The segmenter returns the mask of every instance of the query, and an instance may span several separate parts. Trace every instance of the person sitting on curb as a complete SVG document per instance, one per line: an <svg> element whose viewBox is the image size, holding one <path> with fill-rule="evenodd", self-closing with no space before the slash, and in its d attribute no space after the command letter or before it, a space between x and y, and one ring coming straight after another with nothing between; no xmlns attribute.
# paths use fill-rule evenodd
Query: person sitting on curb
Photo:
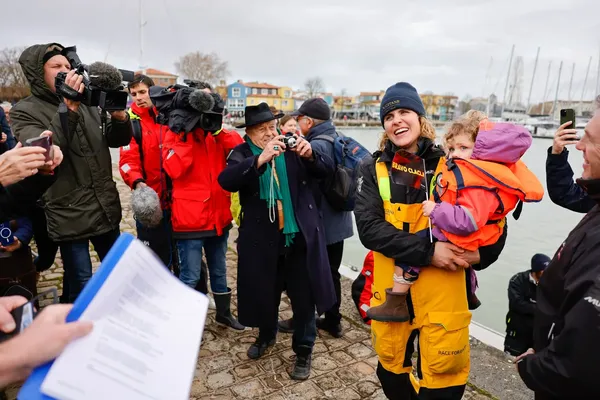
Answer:
<svg viewBox="0 0 600 400"><path fill-rule="evenodd" d="M509 310L506 316L506 334L504 344L504 351L509 354L516 357L526 352L529 348L533 347L533 319L536 307L536 297L537 287L542 276L551 259L547 256L543 254L535 254L531 260L531 269L516 274L510 279L508 288Z"/></svg>

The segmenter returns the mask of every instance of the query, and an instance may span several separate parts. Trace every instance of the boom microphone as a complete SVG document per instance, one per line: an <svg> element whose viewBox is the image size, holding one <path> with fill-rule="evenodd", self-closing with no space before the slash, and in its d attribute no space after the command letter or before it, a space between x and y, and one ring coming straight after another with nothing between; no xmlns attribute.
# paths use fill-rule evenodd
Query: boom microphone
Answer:
<svg viewBox="0 0 600 400"><path fill-rule="evenodd" d="M109 64L101 62L95 62L89 65L88 70L91 85L107 91L112 90L119 90L123 81L123 77L120 71L115 67Z"/></svg>
<svg viewBox="0 0 600 400"><path fill-rule="evenodd" d="M205 92L201 90L195 90L189 94L189 105L196 110L202 113L212 110L215 104L215 101L211 94Z"/></svg>
<svg viewBox="0 0 600 400"><path fill-rule="evenodd" d="M147 228L151 228L159 226L163 216L161 208L160 200L157 194L151 187L147 186L145 187L140 187L134 190L131 196L131 205L134 216L134 219Z"/></svg>

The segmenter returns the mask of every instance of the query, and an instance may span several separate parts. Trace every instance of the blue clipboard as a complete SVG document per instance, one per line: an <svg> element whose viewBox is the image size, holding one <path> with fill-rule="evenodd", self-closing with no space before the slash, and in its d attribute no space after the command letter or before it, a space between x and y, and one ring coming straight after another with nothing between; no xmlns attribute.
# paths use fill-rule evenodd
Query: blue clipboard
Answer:
<svg viewBox="0 0 600 400"><path fill-rule="evenodd" d="M77 321L106 280L124 253L135 238L132 234L122 233L110 250L97 271L89 281L75 302L73 307L66 320L69 322ZM25 383L19 392L17 398L19 400L56 400L56 399L41 393L41 386L54 361L50 361L34 370Z"/></svg>

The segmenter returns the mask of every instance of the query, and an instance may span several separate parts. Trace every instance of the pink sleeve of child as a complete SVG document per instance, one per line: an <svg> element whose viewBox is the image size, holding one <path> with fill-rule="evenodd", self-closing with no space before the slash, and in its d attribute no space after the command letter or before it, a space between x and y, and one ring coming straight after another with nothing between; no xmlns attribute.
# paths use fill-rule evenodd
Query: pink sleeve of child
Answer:
<svg viewBox="0 0 600 400"><path fill-rule="evenodd" d="M440 229L456 235L465 236L477 231L488 222L489 215L496 211L499 205L498 199L495 194L484 189L465 189L461 193L456 206L446 202L437 203L430 216L432 223Z"/></svg>

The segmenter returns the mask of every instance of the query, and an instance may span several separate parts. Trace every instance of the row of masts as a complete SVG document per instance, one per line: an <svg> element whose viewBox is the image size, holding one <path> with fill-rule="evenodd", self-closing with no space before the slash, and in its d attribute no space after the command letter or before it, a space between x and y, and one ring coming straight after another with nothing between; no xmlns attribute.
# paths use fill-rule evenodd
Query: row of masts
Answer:
<svg viewBox="0 0 600 400"><path fill-rule="evenodd" d="M502 103L502 113L507 103L507 95L508 99L509 107L512 100L512 93L515 89L518 77L515 75L513 85L509 96L510 77L512 68L515 49L516 45L513 45L510 53L509 62ZM540 52L541 48L538 46L534 66L527 99L526 108L527 113L531 107L531 100L535 78L537 72ZM545 110L552 68L552 61L548 62L548 70L544 90L541 114L544 115L546 110ZM579 104L580 111L583 109L582 106L585 95L588 80L592 62L592 56L590 56L587 67ZM552 110L556 109L560 87L563 65L563 61L561 61L559 67L556 88ZM569 83L568 96L568 100L572 102L572 89L576 63L573 63L571 70L571 75ZM599 52L595 91L596 95L600 94L600 54ZM488 80L493 63L493 58L491 58L486 77L486 85ZM488 100L488 115L490 105Z"/></svg>

